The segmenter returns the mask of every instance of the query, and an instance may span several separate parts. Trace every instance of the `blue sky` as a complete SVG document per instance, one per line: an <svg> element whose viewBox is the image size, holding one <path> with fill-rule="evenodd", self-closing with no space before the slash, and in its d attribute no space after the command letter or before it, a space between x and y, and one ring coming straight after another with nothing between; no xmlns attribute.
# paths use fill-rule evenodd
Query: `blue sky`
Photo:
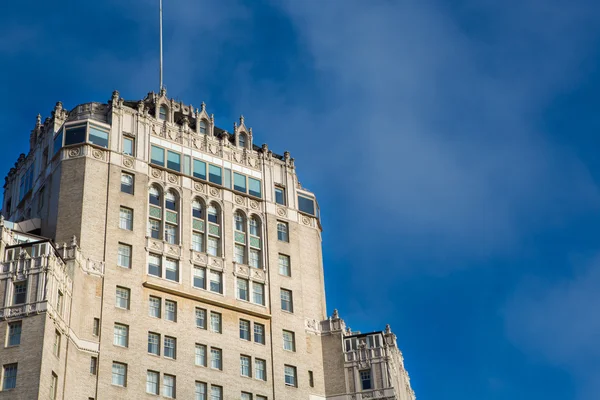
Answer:
<svg viewBox="0 0 600 400"><path fill-rule="evenodd" d="M221 128L230 129L241 113L253 128L256 144L268 143L275 152L290 151L296 162L302 184L318 194L324 227L323 244L329 313L336 307L354 330L380 330L389 322L397 335L418 399L498 399L600 399L600 240L597 232L600 225L600 112L600 7L595 1L521 0L394 1L390 0L165 0L165 80L169 95L198 107L203 100ZM0 15L0 119L7 158L0 159L0 170L8 171L20 152L26 152L37 112L47 117L59 99L69 108L86 101L107 101L115 88L127 99L139 99L158 87L157 0L55 1L6 2Z"/></svg>

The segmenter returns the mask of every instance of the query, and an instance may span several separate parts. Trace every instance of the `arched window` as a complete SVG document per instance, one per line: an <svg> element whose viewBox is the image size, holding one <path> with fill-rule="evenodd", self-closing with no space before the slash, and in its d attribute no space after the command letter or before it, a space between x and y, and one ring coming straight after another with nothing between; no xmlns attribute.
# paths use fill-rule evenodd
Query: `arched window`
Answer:
<svg viewBox="0 0 600 400"><path fill-rule="evenodd" d="M148 230L148 236L154 239L161 239L161 234L162 218L163 214L162 205L160 197L160 190L155 186L151 186L149 189L149 207Z"/></svg>
<svg viewBox="0 0 600 400"><path fill-rule="evenodd" d="M234 262L241 264L246 264L246 247L245 220L244 216L240 211L236 211L234 215L234 255Z"/></svg>
<svg viewBox="0 0 600 400"><path fill-rule="evenodd" d="M159 119L162 120L166 121L167 119L167 114L168 110L166 106L165 105L161 105L159 111Z"/></svg>
<svg viewBox="0 0 600 400"><path fill-rule="evenodd" d="M177 211L177 196L172 191L168 191L165 196L165 204L166 208L173 211Z"/></svg>
<svg viewBox="0 0 600 400"><path fill-rule="evenodd" d="M240 134L238 138L238 145L243 148L246 148L246 135L244 134Z"/></svg>
<svg viewBox="0 0 600 400"><path fill-rule="evenodd" d="M256 217L252 217L249 222L250 234L251 235L258 236L258 223Z"/></svg>
<svg viewBox="0 0 600 400"><path fill-rule="evenodd" d="M205 134L207 133L207 125L205 120L201 120L200 123L200 133Z"/></svg>
<svg viewBox="0 0 600 400"><path fill-rule="evenodd" d="M235 224L235 228L236 230L241 232L245 232L244 221L244 217L241 212L240 213L239 211L235 213L234 218Z"/></svg>
<svg viewBox="0 0 600 400"><path fill-rule="evenodd" d="M216 205L212 204L207 208L208 235L207 240L207 253L213 256L219 256L221 252L220 249L220 239L222 230L220 225L219 210Z"/></svg>
<svg viewBox="0 0 600 400"><path fill-rule="evenodd" d="M179 218L178 213L178 197L174 191L170 190L165 193L165 222L164 220L165 228L165 240L170 244L174 244L178 243L178 222Z"/></svg>
<svg viewBox="0 0 600 400"><path fill-rule="evenodd" d="M203 207L201 202L197 199L192 202L192 250L200 252L204 252L205 234L205 224L203 212Z"/></svg>

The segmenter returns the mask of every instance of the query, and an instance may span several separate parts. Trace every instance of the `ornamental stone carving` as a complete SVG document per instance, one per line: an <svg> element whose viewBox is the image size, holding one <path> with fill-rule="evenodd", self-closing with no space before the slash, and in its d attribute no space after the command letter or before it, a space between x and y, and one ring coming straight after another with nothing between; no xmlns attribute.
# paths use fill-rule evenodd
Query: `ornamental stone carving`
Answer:
<svg viewBox="0 0 600 400"><path fill-rule="evenodd" d="M282 217L287 215L287 211L283 208L279 207L277 209L277 214Z"/></svg>
<svg viewBox="0 0 600 400"><path fill-rule="evenodd" d="M92 149L92 156L96 159L103 159L103 152L99 150L94 149L93 151Z"/></svg>
<svg viewBox="0 0 600 400"><path fill-rule="evenodd" d="M194 189L199 192L204 193L205 191L205 186L202 184L198 182L195 182L194 185Z"/></svg>
<svg viewBox="0 0 600 400"><path fill-rule="evenodd" d="M205 264L207 263L207 256L201 253L194 252L194 254L193 261L198 263Z"/></svg>
<svg viewBox="0 0 600 400"><path fill-rule="evenodd" d="M241 154L236 152L235 154L234 152L234 157L235 161L239 163L239 161L240 163L242 158Z"/></svg>
<svg viewBox="0 0 600 400"><path fill-rule="evenodd" d="M212 143L209 147L209 151L213 154L217 154L218 150L217 146L213 144Z"/></svg>
<svg viewBox="0 0 600 400"><path fill-rule="evenodd" d="M310 225L311 223L310 219L307 217L302 217L302 222L306 225Z"/></svg>
<svg viewBox="0 0 600 400"><path fill-rule="evenodd" d="M168 176L168 180L170 183L177 184L179 179L177 175L171 174L169 172Z"/></svg>
<svg viewBox="0 0 600 400"><path fill-rule="evenodd" d="M256 167L257 162L255 158L250 157L249 159L248 157L248 164L252 167Z"/></svg>
<svg viewBox="0 0 600 400"><path fill-rule="evenodd" d="M69 148L68 155L70 157L76 157L80 155L80 148L71 148L70 150Z"/></svg>
<svg viewBox="0 0 600 400"><path fill-rule="evenodd" d="M236 195L235 196L235 203L239 205L244 205L245 203L245 199L243 197Z"/></svg>
<svg viewBox="0 0 600 400"><path fill-rule="evenodd" d="M255 200L251 200L250 203L250 207L254 209L258 209L259 205Z"/></svg>
<svg viewBox="0 0 600 400"><path fill-rule="evenodd" d="M152 176L155 178L160 178L162 174L162 171L158 169L152 168L151 171Z"/></svg>
<svg viewBox="0 0 600 400"><path fill-rule="evenodd" d="M127 157L123 157L123 165L128 168L133 168L134 162L132 158Z"/></svg>
<svg viewBox="0 0 600 400"><path fill-rule="evenodd" d="M210 194L213 196L218 197L219 195L219 190L215 188L211 188L210 190Z"/></svg>

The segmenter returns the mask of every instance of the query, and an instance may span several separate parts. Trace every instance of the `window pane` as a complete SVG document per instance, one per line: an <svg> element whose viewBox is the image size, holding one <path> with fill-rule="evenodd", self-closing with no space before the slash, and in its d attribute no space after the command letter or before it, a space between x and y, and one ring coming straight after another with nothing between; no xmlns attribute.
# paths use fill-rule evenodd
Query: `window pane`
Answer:
<svg viewBox="0 0 600 400"><path fill-rule="evenodd" d="M246 320L240 320L239 323L240 338L246 340L250 341L250 322Z"/></svg>
<svg viewBox="0 0 600 400"><path fill-rule="evenodd" d="M277 204L283 205L287 204L285 202L285 189L276 187L275 190L275 200Z"/></svg>
<svg viewBox="0 0 600 400"><path fill-rule="evenodd" d="M246 177L243 175L236 172L234 172L234 190L244 193L246 193Z"/></svg>
<svg viewBox="0 0 600 400"><path fill-rule="evenodd" d="M264 285L261 283L253 282L253 302L257 304L263 305L265 304L264 297Z"/></svg>
<svg viewBox="0 0 600 400"><path fill-rule="evenodd" d="M309 198L299 195L298 198L298 206L300 211L313 215L315 215L315 211L314 200L310 198Z"/></svg>
<svg viewBox="0 0 600 400"><path fill-rule="evenodd" d="M249 194L258 197L262 197L261 190L261 181L250 177L248 179L249 190Z"/></svg>
<svg viewBox="0 0 600 400"><path fill-rule="evenodd" d="M288 227L287 223L282 222L278 222L277 224L277 228L278 240L281 241L287 242L289 241L288 232Z"/></svg>
<svg viewBox="0 0 600 400"><path fill-rule="evenodd" d="M156 333L149 332L148 335L148 353L156 355L160 355L160 335Z"/></svg>
<svg viewBox="0 0 600 400"><path fill-rule="evenodd" d="M61 129L61 132L55 137L53 147L53 155L54 155L62 148L63 144L63 132Z"/></svg>
<svg viewBox="0 0 600 400"><path fill-rule="evenodd" d="M65 139L65 146L75 144L82 143L86 141L86 125L77 126L66 128Z"/></svg>
<svg viewBox="0 0 600 400"><path fill-rule="evenodd" d="M169 150L168 152L167 150L167 168L177 171L181 172L181 158L180 154L174 152Z"/></svg>
<svg viewBox="0 0 600 400"><path fill-rule="evenodd" d="M205 289L206 287L206 270L203 268L198 267L194 267L193 286L197 288L200 288Z"/></svg>
<svg viewBox="0 0 600 400"><path fill-rule="evenodd" d="M99 128L94 126L95 125L90 125L89 132L89 142L102 147L107 148L108 146L108 141L109 135L108 131Z"/></svg>
<svg viewBox="0 0 600 400"><path fill-rule="evenodd" d="M262 344L265 344L264 329L264 325L256 323L254 323L254 342Z"/></svg>
<svg viewBox="0 0 600 400"><path fill-rule="evenodd" d="M127 137L123 137L123 154L133 156L134 146L134 139L132 138Z"/></svg>
<svg viewBox="0 0 600 400"><path fill-rule="evenodd" d="M224 181L223 185L228 188L231 189L231 170L226 168L224 170L224 174L223 181Z"/></svg>
<svg viewBox="0 0 600 400"><path fill-rule="evenodd" d="M221 185L222 183L222 170L219 166L209 165L209 181L213 183Z"/></svg>
<svg viewBox="0 0 600 400"><path fill-rule="evenodd" d="M179 280L179 268L178 262L177 260L167 259L166 262L166 272L165 277L166 279L178 282Z"/></svg>
<svg viewBox="0 0 600 400"><path fill-rule="evenodd" d="M171 321L176 322L177 315L177 305L174 301L166 300L165 303L165 319Z"/></svg>
<svg viewBox="0 0 600 400"><path fill-rule="evenodd" d="M126 365L121 363L113 362L112 373L112 383L113 385L122 386L126 386Z"/></svg>
<svg viewBox="0 0 600 400"><path fill-rule="evenodd" d="M201 366L205 366L207 365L206 360L206 345L196 344L195 347L195 365Z"/></svg>
<svg viewBox="0 0 600 400"><path fill-rule="evenodd" d="M195 159L194 158L193 167L193 176L201 179L206 180L206 163L202 161Z"/></svg>
<svg viewBox="0 0 600 400"><path fill-rule="evenodd" d="M279 273L282 275L287 276L291 276L290 261L290 260L289 256L281 254L279 254Z"/></svg>
<svg viewBox="0 0 600 400"><path fill-rule="evenodd" d="M249 300L248 289L248 280L238 278L237 282L238 290L238 299L247 301Z"/></svg>
<svg viewBox="0 0 600 400"><path fill-rule="evenodd" d="M129 194L133 194L133 176L129 174L123 173L121 175L121 192L127 193Z"/></svg>
<svg viewBox="0 0 600 400"><path fill-rule="evenodd" d="M206 329L206 309L197 308L195 309L196 327L203 329Z"/></svg>
<svg viewBox="0 0 600 400"><path fill-rule="evenodd" d="M191 157L188 155L184 155L183 173L187 175L191 175Z"/></svg>
<svg viewBox="0 0 600 400"><path fill-rule="evenodd" d="M150 296L149 299L149 315L152 317L161 318L161 299L156 297Z"/></svg>
<svg viewBox="0 0 600 400"><path fill-rule="evenodd" d="M150 254L149 257L148 270L148 274L160 277L162 276L161 265L161 260L160 256Z"/></svg>
<svg viewBox="0 0 600 400"><path fill-rule="evenodd" d="M152 145L151 148L151 163L162 166L164 166L165 162L164 157L164 149L161 148L157 146Z"/></svg>

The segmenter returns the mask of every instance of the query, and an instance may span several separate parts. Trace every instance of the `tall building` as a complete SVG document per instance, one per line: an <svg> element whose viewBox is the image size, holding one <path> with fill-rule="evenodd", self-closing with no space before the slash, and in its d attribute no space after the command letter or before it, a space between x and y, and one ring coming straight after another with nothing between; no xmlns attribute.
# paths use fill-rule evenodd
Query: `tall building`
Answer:
<svg viewBox="0 0 600 400"><path fill-rule="evenodd" d="M126 101L115 91L107 104L86 102L67 112L59 101L44 123L39 115L30 137L30 153L21 155L6 177L0 234L0 336L4 341L0 347L0 399L123 399L127 398L232 399L336 399L415 399L395 337L389 330L364 334L350 332L336 312L329 318L326 313L319 210L315 195L299 184L294 160L289 153L275 154L265 145L255 146L253 133L242 117L231 133L217 127L203 103L199 109L168 98L164 89L139 101Z"/></svg>

